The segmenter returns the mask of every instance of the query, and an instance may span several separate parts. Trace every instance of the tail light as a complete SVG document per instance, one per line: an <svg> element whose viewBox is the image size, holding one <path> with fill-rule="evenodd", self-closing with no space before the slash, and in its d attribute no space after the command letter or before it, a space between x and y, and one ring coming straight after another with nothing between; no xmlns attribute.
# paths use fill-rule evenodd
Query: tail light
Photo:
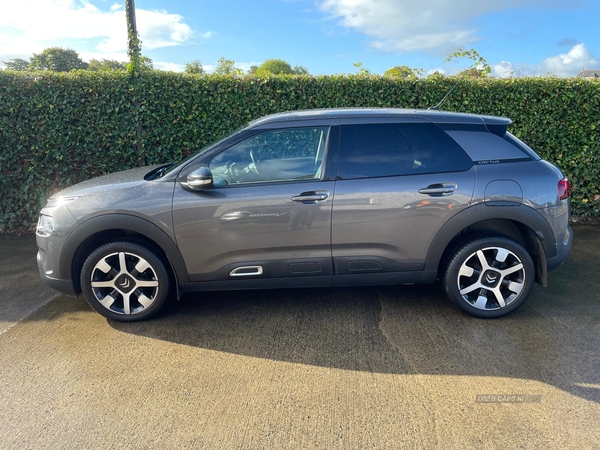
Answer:
<svg viewBox="0 0 600 450"><path fill-rule="evenodd" d="M571 195L571 189L570 184L567 177L564 178L558 182L558 194L559 200L561 200L568 199Z"/></svg>

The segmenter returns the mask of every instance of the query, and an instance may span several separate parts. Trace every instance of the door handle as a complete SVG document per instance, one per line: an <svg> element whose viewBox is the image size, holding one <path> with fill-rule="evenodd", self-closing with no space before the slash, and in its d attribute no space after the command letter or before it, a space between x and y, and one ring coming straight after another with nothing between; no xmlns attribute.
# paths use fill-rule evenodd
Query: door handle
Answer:
<svg viewBox="0 0 600 450"><path fill-rule="evenodd" d="M299 202L306 203L310 202L312 203L322 201L328 198L329 192L325 191L307 191L309 192L304 192L297 196L292 197L291 200L295 202Z"/></svg>
<svg viewBox="0 0 600 450"><path fill-rule="evenodd" d="M421 194L425 194L433 196L440 196L452 194L456 189L457 185L454 183L438 183L436 184L432 184L425 188L420 189L417 191Z"/></svg>

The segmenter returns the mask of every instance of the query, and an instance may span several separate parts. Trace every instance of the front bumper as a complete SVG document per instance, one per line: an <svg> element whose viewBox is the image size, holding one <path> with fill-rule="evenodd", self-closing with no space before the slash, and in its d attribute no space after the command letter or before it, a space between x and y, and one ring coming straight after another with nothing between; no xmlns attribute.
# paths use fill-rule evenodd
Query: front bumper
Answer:
<svg viewBox="0 0 600 450"><path fill-rule="evenodd" d="M72 280L68 279L59 279L48 276L44 270L43 265L42 259L38 251L37 258L37 262L40 275L41 278L44 283L53 289L54 289L71 297L77 297L77 294L74 288Z"/></svg>

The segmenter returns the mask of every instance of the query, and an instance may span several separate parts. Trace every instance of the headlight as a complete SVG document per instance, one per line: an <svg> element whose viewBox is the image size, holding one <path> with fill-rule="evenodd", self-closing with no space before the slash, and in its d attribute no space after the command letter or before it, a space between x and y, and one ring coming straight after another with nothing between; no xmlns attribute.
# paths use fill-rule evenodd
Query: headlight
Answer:
<svg viewBox="0 0 600 450"><path fill-rule="evenodd" d="M53 225L54 221L53 217L45 215L40 215L37 226L36 232L39 236L46 237L50 236L53 230Z"/></svg>
<svg viewBox="0 0 600 450"><path fill-rule="evenodd" d="M74 201L79 198L79 196L75 196L65 197L60 196L58 197L51 197L47 202L45 207L47 208L51 208L66 205Z"/></svg>

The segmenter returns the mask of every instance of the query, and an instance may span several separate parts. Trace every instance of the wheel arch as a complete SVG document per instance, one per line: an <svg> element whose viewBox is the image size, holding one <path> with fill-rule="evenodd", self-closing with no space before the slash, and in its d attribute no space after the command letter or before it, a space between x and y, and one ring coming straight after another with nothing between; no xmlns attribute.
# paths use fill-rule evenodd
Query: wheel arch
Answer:
<svg viewBox="0 0 600 450"><path fill-rule="evenodd" d="M439 231L430 246L425 265L425 270L435 271L442 273L451 255L461 246L468 241L476 237L486 235L498 235L512 239L526 249L532 258L536 267L536 281L545 286L547 282L546 258L551 257L556 253L555 238L550 226L540 213L526 206L489 206L482 204L467 209L458 214L448 221Z"/></svg>
<svg viewBox="0 0 600 450"><path fill-rule="evenodd" d="M69 235L62 249L60 260L60 273L70 274L76 294L82 293L79 279L83 263L92 251L102 245L115 240L124 240L144 244L156 252L163 258L166 265L171 271L179 294L179 284L188 282L187 270L182 256L174 241L166 233L153 223L140 217L123 214L110 214L95 217L84 222Z"/></svg>

